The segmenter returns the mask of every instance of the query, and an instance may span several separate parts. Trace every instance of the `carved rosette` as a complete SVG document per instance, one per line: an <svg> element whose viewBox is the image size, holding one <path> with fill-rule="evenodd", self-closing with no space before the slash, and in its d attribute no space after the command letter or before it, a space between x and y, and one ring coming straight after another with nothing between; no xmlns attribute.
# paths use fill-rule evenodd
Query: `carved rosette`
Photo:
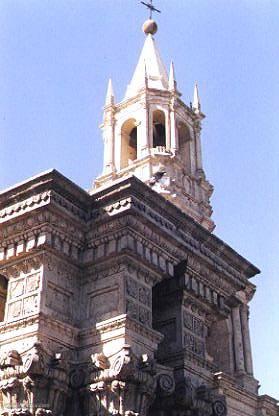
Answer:
<svg viewBox="0 0 279 416"><path fill-rule="evenodd" d="M226 404L225 399L224 397L218 397L220 398L216 398L212 405L213 411L213 416L227 416L227 408Z"/></svg>
<svg viewBox="0 0 279 416"><path fill-rule="evenodd" d="M43 349L40 343L35 343L33 347L28 351L21 355L16 351L11 351L0 356L0 394L1 398L0 405L1 414L8 416L17 416L21 415L28 416L58 416L62 414L64 410L64 403L66 398L68 387L68 381L67 370L64 363L55 361L52 356Z"/></svg>

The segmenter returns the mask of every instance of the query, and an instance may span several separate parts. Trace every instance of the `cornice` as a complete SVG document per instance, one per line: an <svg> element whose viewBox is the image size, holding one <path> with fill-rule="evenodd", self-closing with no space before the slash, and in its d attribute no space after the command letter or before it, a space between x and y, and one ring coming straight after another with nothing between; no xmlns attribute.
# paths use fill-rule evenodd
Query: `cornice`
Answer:
<svg viewBox="0 0 279 416"><path fill-rule="evenodd" d="M11 205L9 205L0 210L0 224L5 222L11 219L14 219L35 209L49 204L50 202L51 191L48 190L37 194L30 197L17 202Z"/></svg>
<svg viewBox="0 0 279 416"><path fill-rule="evenodd" d="M53 190L47 190L33 195L24 200L24 198L17 202L11 205L9 205L0 210L0 225L9 222L14 221L21 217L25 216L28 214L33 214L34 210L42 209L43 207L50 206L50 207L55 206L69 218L79 223L79 225L85 224L88 217L87 211L81 209L65 198Z"/></svg>
<svg viewBox="0 0 279 416"><path fill-rule="evenodd" d="M137 273L138 280L143 280L147 283L153 282L154 285L164 277L168 273L165 273L146 261L136 254L127 250L123 250L118 256L112 257L107 257L99 261L93 263L86 266L86 275L87 277L83 279L83 284L87 283L87 280L95 280L102 279L111 275L122 272L130 274L133 272ZM133 262L130 262L132 258Z"/></svg>
<svg viewBox="0 0 279 416"><path fill-rule="evenodd" d="M79 335L80 338L85 338L89 336L93 337L99 335L109 333L117 329L123 328L124 329L133 331L145 338L153 342L158 343L162 341L164 337L162 334L149 327L146 326L131 318L127 314L123 314L110 319L101 322L96 324L96 328L88 328L80 330Z"/></svg>
<svg viewBox="0 0 279 416"><path fill-rule="evenodd" d="M144 217L157 226L176 241L193 253L212 263L218 272L228 274L243 284L246 280L260 271L217 237L209 232L182 211L142 182L133 176L118 181L107 188L94 191L91 196L64 177L56 171L50 171L1 193L0 198L0 206L5 219L10 212L5 210L11 205L11 211L16 215L26 209L42 204L48 204L60 207L62 211L75 216L79 223L84 216L83 223L89 225L88 218L89 209L95 207L91 212L90 217L96 221L98 217L97 213L103 213L103 217L118 214L123 210L131 210ZM67 228L64 233L67 234Z"/></svg>
<svg viewBox="0 0 279 416"><path fill-rule="evenodd" d="M39 314L36 314L31 316L18 319L11 322L0 322L0 331L1 333L5 333L23 328L31 328L32 325L39 324ZM33 332L33 331L34 330L30 331ZM26 336L26 334L23 335Z"/></svg>
<svg viewBox="0 0 279 416"><path fill-rule="evenodd" d="M100 191L96 190L93 194L96 203L96 207L103 207L107 204L116 202L128 196L134 196L143 206L145 210L149 209L153 209L158 215L168 219L167 221L172 224L173 229L179 230L192 246L197 249L201 249L202 254L212 258L217 267L219 266L224 268L233 274L234 269L240 269L238 273L242 273L247 278L252 277L260 271L258 269L219 238L194 221L193 219L183 212L173 204L157 193L134 176L130 176ZM215 252L218 254L218 262L217 260Z"/></svg>
<svg viewBox="0 0 279 416"><path fill-rule="evenodd" d="M259 396L248 391L243 387L241 387L233 377L225 373L221 372L216 372L214 375L214 387L219 390L221 390L225 393L226 397L236 401L244 404L255 410L263 409L267 409L273 412L272 415L278 415L278 404L277 400L269 396L265 395Z"/></svg>
<svg viewBox="0 0 279 416"><path fill-rule="evenodd" d="M39 324L45 324L49 327L50 327L54 328L58 330L60 334L66 334L67 336L77 338L77 337L79 333L79 329L77 326L71 325L69 324L54 318L43 313L39 313Z"/></svg>
<svg viewBox="0 0 279 416"><path fill-rule="evenodd" d="M0 192L0 209L16 204L33 197L37 194L53 190L81 209L87 209L90 204L90 197L88 193L70 180L54 169L52 169L24 181Z"/></svg>
<svg viewBox="0 0 279 416"><path fill-rule="evenodd" d="M185 223L179 228L176 224L169 221L167 215L161 215L147 204L142 202L137 197L129 196L109 205L105 205L99 212L96 222L102 229L102 222L106 218L105 212L109 212L110 218L123 218L123 230L130 226L132 232L137 231L152 242L152 249L157 244L160 250L165 246L167 251L178 261L186 257L185 248L187 249L188 254L191 253L193 263L198 271L202 268L202 260L212 272L213 275L217 274L221 274L227 279L230 284L234 282L237 286L239 290L244 287L247 282L244 276L238 270L224 262L222 259L206 247L206 244L202 244L194 237L189 229L185 230ZM142 227L146 228L144 233ZM98 233L98 225L96 231ZM149 224L145 222L148 220ZM205 274L205 267L203 271Z"/></svg>
<svg viewBox="0 0 279 416"><path fill-rule="evenodd" d="M64 339L60 337L67 337L71 339L77 339L79 331L79 328L56 319L46 315L41 312L30 316L18 319L11 322L6 322L0 323L0 332L4 334L12 333L9 342L25 339L28 337L35 336L39 339L43 336L45 336L45 331L44 327L47 326L48 330L49 338L50 336L49 329L55 330L53 335L56 340L55 333L59 333L59 340L68 343L68 339ZM3 345L7 344L7 338L1 342ZM27 333L25 329L29 329L29 333L27 330Z"/></svg>

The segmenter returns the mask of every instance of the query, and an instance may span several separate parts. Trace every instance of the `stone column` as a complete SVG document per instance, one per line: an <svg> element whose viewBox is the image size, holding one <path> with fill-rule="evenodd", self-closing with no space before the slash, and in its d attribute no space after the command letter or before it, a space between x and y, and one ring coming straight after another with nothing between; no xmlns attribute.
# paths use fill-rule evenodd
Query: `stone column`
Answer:
<svg viewBox="0 0 279 416"><path fill-rule="evenodd" d="M104 145L104 174L109 174L116 170L115 169L114 147L115 136L114 133L114 121L112 111L111 113L111 109L106 116L103 129Z"/></svg>
<svg viewBox="0 0 279 416"><path fill-rule="evenodd" d="M245 373L245 362L244 355L243 340L241 323L240 314L240 308L238 304L237 306L233 307L232 310L233 335L234 339L234 346L235 364L236 372L241 373Z"/></svg>
<svg viewBox="0 0 279 416"><path fill-rule="evenodd" d="M137 155L136 159L140 159L141 155L141 144L140 139L141 125L141 121L137 121L135 124L135 126L137 129Z"/></svg>
<svg viewBox="0 0 279 416"><path fill-rule="evenodd" d="M249 309L248 310L248 305L244 304L240 306L240 313L242 326L243 340L244 349L245 363L246 370L247 374L252 375L253 375L253 371L252 354L250 336L248 317Z"/></svg>
<svg viewBox="0 0 279 416"><path fill-rule="evenodd" d="M201 129L200 125L199 125L195 127L195 134L196 152L196 168L197 170L201 170L203 169L202 162L201 142L200 136L201 134Z"/></svg>
<svg viewBox="0 0 279 416"><path fill-rule="evenodd" d="M145 104L144 102L142 113L140 126L140 133L138 139L140 142L140 147L141 151L140 156L141 158L146 156L149 154L150 142L150 137L149 139L150 133L150 126L149 113L146 102Z"/></svg>
<svg viewBox="0 0 279 416"><path fill-rule="evenodd" d="M171 150L175 155L178 149L178 137L176 123L174 108L171 108L170 115L170 134Z"/></svg>
<svg viewBox="0 0 279 416"><path fill-rule="evenodd" d="M196 158L197 151L196 138L195 131L191 129L190 131L189 129L189 139L187 143L187 149L189 153L188 160L189 161L186 161L186 170L190 173L194 175L197 168L197 156ZM187 166L187 162L188 163L189 166Z"/></svg>
<svg viewBox="0 0 279 416"><path fill-rule="evenodd" d="M108 135L107 134L104 138L104 174L108 174L112 172L114 170L113 151L113 146L111 137Z"/></svg>
<svg viewBox="0 0 279 416"><path fill-rule="evenodd" d="M171 136L170 119L170 113L168 110L167 113L165 115L165 122L166 140L166 150L170 150L171 148Z"/></svg>

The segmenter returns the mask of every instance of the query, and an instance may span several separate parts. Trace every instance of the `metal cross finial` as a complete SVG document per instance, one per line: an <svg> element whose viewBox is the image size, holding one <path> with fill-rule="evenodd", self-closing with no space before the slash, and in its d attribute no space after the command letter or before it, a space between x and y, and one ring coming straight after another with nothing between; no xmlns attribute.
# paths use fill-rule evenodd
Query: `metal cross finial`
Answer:
<svg viewBox="0 0 279 416"><path fill-rule="evenodd" d="M161 13L161 11L157 9L153 6L153 0L149 0L149 3L147 3L143 1L141 1L142 4L148 8L150 13L149 18L152 19L152 13L155 12Z"/></svg>

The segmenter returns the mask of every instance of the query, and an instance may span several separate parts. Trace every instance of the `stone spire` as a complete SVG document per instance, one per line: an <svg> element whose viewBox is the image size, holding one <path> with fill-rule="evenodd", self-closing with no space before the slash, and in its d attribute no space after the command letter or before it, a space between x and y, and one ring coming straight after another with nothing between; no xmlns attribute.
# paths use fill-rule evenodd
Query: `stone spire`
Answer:
<svg viewBox="0 0 279 416"><path fill-rule="evenodd" d="M172 91L177 89L177 84L175 75L174 64L172 60L170 65L169 80L169 90Z"/></svg>
<svg viewBox="0 0 279 416"><path fill-rule="evenodd" d="M151 33L147 31L147 36L137 65L131 81L128 87L125 95L125 99L130 98L137 95L141 88L143 87L142 82L143 74L146 72L148 80L148 85L150 89L168 90L168 84L169 84L167 72L158 50L154 39Z"/></svg>
<svg viewBox="0 0 279 416"><path fill-rule="evenodd" d="M113 88L112 81L113 80L109 79L107 91L105 102L105 106L113 105L115 100L115 98Z"/></svg>
<svg viewBox="0 0 279 416"><path fill-rule="evenodd" d="M192 107L195 113L198 114L201 112L201 107L199 95L198 89L198 85L196 81L194 88L193 102Z"/></svg>

